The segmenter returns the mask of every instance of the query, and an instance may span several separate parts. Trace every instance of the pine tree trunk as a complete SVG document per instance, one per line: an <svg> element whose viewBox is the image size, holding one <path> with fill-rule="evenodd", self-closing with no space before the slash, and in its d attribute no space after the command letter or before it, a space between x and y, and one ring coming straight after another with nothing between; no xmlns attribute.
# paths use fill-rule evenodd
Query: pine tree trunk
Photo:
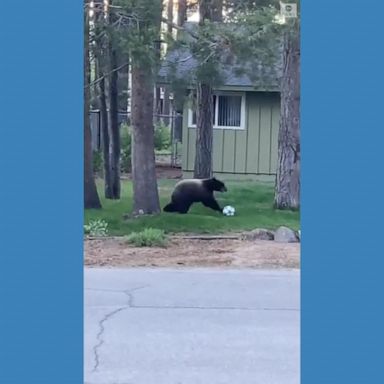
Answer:
<svg viewBox="0 0 384 384"><path fill-rule="evenodd" d="M170 92L168 86L166 86L164 90L163 110L163 114L167 116L163 116L163 120L165 125L169 125L170 123L170 118L168 117L170 114Z"/></svg>
<svg viewBox="0 0 384 384"><path fill-rule="evenodd" d="M164 111L162 111L161 98L161 89L160 87L156 87L155 90L154 110L154 112L156 121L159 121L160 119L159 115Z"/></svg>
<svg viewBox="0 0 384 384"><path fill-rule="evenodd" d="M178 8L177 21L177 25L180 26L184 25L185 22L187 18L187 0L178 0Z"/></svg>
<svg viewBox="0 0 384 384"><path fill-rule="evenodd" d="M106 191L108 194L107 198L112 199L120 199L120 136L118 120L118 71L116 71L118 64L117 53L115 47L115 43L113 40L113 34L109 33L107 36L106 63L107 61L106 69L109 74L106 78L107 92L108 118L108 140L109 138L108 157L109 167L108 178L105 179L107 184ZM107 24L113 24L116 17L113 13L108 10ZM109 5L111 6L113 2L109 0Z"/></svg>
<svg viewBox="0 0 384 384"><path fill-rule="evenodd" d="M168 0L167 7L167 17L168 21L173 23L173 17L174 1L172 0ZM172 35L172 31L173 29L172 24L168 24L167 26L167 30L168 34Z"/></svg>
<svg viewBox="0 0 384 384"><path fill-rule="evenodd" d="M128 53L124 50L119 49L117 52L117 59L118 67L124 66L118 72L118 111L126 111L127 107L128 87L128 69L129 57Z"/></svg>
<svg viewBox="0 0 384 384"><path fill-rule="evenodd" d="M197 116L196 139L196 151L194 169L194 178L208 178L212 177L213 171L212 149L213 143L213 128L212 124L213 116L212 117L213 96L212 87L207 84L203 84L199 83L197 89Z"/></svg>
<svg viewBox="0 0 384 384"><path fill-rule="evenodd" d="M170 115L170 91L168 86L166 86L164 90L163 108L162 113L165 115ZM168 21L173 22L173 14L174 4L173 0L168 0L167 11L167 17ZM172 24L168 24L167 27L167 31L170 36L172 36L173 30ZM170 120L168 116L166 118L164 115L163 120L166 125L170 125Z"/></svg>
<svg viewBox="0 0 384 384"><path fill-rule="evenodd" d="M101 118L101 126L102 148L103 154L104 176L104 186L105 198L112 199L112 187L110 171L109 146L108 120L108 115L106 99L105 88L105 80L103 77L99 82L99 103ZM98 76L102 77L104 72L100 71Z"/></svg>
<svg viewBox="0 0 384 384"><path fill-rule="evenodd" d="M110 65L109 69L111 74L108 77L108 100L109 102L108 119L109 149L110 185L111 199L120 199L120 135L118 119L118 72L114 70L117 66L117 59L116 52L111 42L110 41L109 53Z"/></svg>
<svg viewBox="0 0 384 384"><path fill-rule="evenodd" d="M89 53L89 17L88 8L85 6L84 15L84 209L98 209L102 207L98 195L94 178L92 158L92 152L91 135L89 111L90 103L90 76Z"/></svg>
<svg viewBox="0 0 384 384"><path fill-rule="evenodd" d="M155 84L155 93L153 107L154 119L157 123L158 122L162 119L159 115L163 113L163 109L164 105L161 104L161 88ZM156 42L155 40L156 60L158 62L160 62L161 58L161 42L162 38L161 23L161 19L159 18L157 19L156 20L155 27L157 31L158 36Z"/></svg>
<svg viewBox="0 0 384 384"><path fill-rule="evenodd" d="M133 214L155 214L160 212L159 197L158 193L155 163L154 140L153 111L153 84L152 75L149 67L134 63L133 62L132 69L132 124L133 128L132 133L132 171L133 193Z"/></svg>
<svg viewBox="0 0 384 384"><path fill-rule="evenodd" d="M218 22L222 22L223 20L223 0L212 0L212 20Z"/></svg>
<svg viewBox="0 0 384 384"><path fill-rule="evenodd" d="M109 150L110 142L108 109L107 104L107 90L108 90L106 78L106 74L109 70L108 60L106 46L108 37L100 35L100 30L97 30L95 41L94 51L97 71L98 83L98 105L100 110L101 124L101 131L103 159L104 179L104 194L106 199L113 199L113 192L110 161ZM97 0L94 2L95 16L95 26L105 28L106 18L105 20L104 4L102 0Z"/></svg>
<svg viewBox="0 0 384 384"><path fill-rule="evenodd" d="M281 91L281 111L280 126L278 138L278 166L276 179L275 196L275 207L279 209L300 209L300 36L298 23L296 22L294 28L287 33L284 41L283 64L283 73Z"/></svg>
<svg viewBox="0 0 384 384"><path fill-rule="evenodd" d="M213 90L211 84L198 82L197 87L197 113L196 136L196 151L194 167L194 178L208 178L212 177L213 173L213 117L212 115L213 111L212 107L213 103ZM215 21L220 18L220 9L222 13L222 2L215 0L201 0L199 5L200 25L204 24L204 20Z"/></svg>

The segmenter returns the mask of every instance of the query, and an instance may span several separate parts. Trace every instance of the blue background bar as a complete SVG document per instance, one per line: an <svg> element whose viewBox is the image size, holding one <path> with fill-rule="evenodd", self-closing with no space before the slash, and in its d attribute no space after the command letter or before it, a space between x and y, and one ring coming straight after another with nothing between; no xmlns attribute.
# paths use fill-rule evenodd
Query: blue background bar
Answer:
<svg viewBox="0 0 384 384"><path fill-rule="evenodd" d="M0 157L1 175L0 198L0 293L1 297L0 334L0 384L79 384L83 382L83 268L82 264L83 180L83 3L77 0L61 2L35 0L2 2L0 29L1 43L0 66Z"/></svg>
<svg viewBox="0 0 384 384"><path fill-rule="evenodd" d="M384 322L383 308L384 278L383 216L384 212L382 183L384 162L383 158L384 128L383 118L384 104L383 90L384 86L383 29L384 2L379 1L302 1L302 250L302 384L384 383L384 372L383 368Z"/></svg>

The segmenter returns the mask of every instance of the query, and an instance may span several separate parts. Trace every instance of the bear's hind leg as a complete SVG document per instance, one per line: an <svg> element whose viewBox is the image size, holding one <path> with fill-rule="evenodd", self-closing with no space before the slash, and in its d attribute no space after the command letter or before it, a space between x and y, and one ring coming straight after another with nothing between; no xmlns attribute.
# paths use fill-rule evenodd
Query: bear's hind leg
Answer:
<svg viewBox="0 0 384 384"><path fill-rule="evenodd" d="M183 214L186 214L189 210L190 207L192 203L188 202L178 202L172 201L163 208L163 211L166 212L175 212Z"/></svg>
<svg viewBox="0 0 384 384"><path fill-rule="evenodd" d="M191 202L182 202L184 203L179 203L178 206L178 211L179 213L184 214L188 213L189 209L192 204Z"/></svg>
<svg viewBox="0 0 384 384"><path fill-rule="evenodd" d="M164 213L165 212L177 212L177 208L173 202L169 203L163 208Z"/></svg>

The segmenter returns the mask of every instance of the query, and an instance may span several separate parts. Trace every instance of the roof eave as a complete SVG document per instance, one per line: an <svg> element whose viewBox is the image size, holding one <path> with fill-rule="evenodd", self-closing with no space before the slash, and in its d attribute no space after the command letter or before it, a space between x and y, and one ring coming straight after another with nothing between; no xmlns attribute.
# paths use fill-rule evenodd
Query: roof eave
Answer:
<svg viewBox="0 0 384 384"><path fill-rule="evenodd" d="M250 85L246 86L242 85L221 85L213 88L217 90L230 91L255 92L280 92L280 88L277 86L256 86ZM157 83L156 81L157 86L167 86L171 83L165 79L158 79ZM191 84L186 86L187 90L191 89L195 89L194 88L193 84Z"/></svg>

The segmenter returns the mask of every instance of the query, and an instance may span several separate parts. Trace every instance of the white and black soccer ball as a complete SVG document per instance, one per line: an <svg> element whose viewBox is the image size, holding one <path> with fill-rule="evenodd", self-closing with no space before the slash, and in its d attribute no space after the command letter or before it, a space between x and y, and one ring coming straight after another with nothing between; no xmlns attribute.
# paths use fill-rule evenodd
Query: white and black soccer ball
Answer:
<svg viewBox="0 0 384 384"><path fill-rule="evenodd" d="M229 216L234 216L235 212L235 208L229 205L224 207L222 212L223 212L224 215Z"/></svg>

